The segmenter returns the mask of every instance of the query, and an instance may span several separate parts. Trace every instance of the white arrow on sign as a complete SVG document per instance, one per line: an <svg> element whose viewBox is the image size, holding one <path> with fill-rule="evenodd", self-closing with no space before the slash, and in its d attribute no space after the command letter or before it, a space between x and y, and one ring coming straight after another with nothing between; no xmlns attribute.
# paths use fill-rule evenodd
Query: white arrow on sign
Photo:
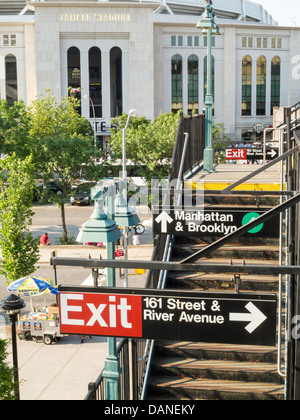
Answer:
<svg viewBox="0 0 300 420"><path fill-rule="evenodd" d="M252 302L249 302L245 307L249 312L248 314L244 313L230 313L229 316L230 321L249 322L250 322L245 328L250 334L254 332L267 318Z"/></svg>
<svg viewBox="0 0 300 420"><path fill-rule="evenodd" d="M167 233L167 223L172 223L173 221L173 219L165 212L167 211L163 211L155 220L157 223L161 223L161 233Z"/></svg>
<svg viewBox="0 0 300 420"><path fill-rule="evenodd" d="M267 153L267 155L271 155L271 158L274 158L276 155L277 154L275 150L273 148L271 151Z"/></svg>

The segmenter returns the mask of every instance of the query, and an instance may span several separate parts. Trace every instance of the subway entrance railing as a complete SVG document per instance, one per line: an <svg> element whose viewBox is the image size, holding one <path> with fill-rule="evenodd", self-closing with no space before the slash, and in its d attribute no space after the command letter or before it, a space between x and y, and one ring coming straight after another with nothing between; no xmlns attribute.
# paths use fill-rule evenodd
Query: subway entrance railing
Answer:
<svg viewBox="0 0 300 420"><path fill-rule="evenodd" d="M285 343L286 349L286 365L283 372L280 365L278 371L286 380L286 399L295 400L300 398L299 371L300 365L298 337L294 337L300 317L300 301L299 297L300 289L300 225L299 220L300 184L300 138L298 128L299 123L297 117L300 107L298 103L295 107L286 109L286 119L284 127L283 148L283 154L273 161L253 172L253 176L280 162L284 163L281 175L286 184L286 188L276 192L256 191L247 192L252 196L260 197L266 195L280 196L280 203L270 210L236 231L208 245L199 251L178 262L170 261L173 239L172 235L161 235L155 238L155 246L152 261L131 261L68 259L54 257L50 263L55 266L79 266L94 269L106 267L111 268L141 268L150 270L146 288L152 289L163 288L168 272L195 272L228 273L239 275L244 273L253 274L287 276L287 327ZM285 237L288 248L286 264L282 260L280 265L246 264L211 264L199 262L203 258L245 232L269 220L277 214L284 215L287 219ZM136 400L145 398L147 380L149 375L154 346L154 340L132 340L124 339L119 344L118 351L122 373L120 379L120 387L119 398ZM179 180L175 187L173 182L172 195L177 199L182 191L182 181L188 172L198 170L201 164L201 148L197 150L197 162L191 158L196 155L192 148L188 149L189 136L183 129L185 121L182 117L179 127L172 166L173 170L170 174L169 181ZM105 399L101 374L96 382L89 384L89 392L86 399ZM241 194L233 189L239 184L245 182L245 177L238 182L222 191L205 191L204 194L227 195L234 195ZM281 312L284 291L279 284L279 306ZM185 166L187 155L191 160ZM282 356L279 345L279 360ZM242 194L247 194L244 190Z"/></svg>

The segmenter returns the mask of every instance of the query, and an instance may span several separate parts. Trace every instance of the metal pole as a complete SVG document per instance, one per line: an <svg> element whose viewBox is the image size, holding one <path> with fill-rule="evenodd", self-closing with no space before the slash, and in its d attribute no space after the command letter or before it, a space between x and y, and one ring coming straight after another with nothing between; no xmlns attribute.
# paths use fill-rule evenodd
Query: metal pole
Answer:
<svg viewBox="0 0 300 420"><path fill-rule="evenodd" d="M213 165L213 156L214 154L212 140L212 108L213 104L212 87L212 29L207 29L207 90L205 98L205 105L206 109L205 114L205 141L204 160L204 164L203 171L208 172L214 172Z"/></svg>
<svg viewBox="0 0 300 420"><path fill-rule="evenodd" d="M17 346L16 327L16 323L17 317L14 313L14 315L9 315L9 319L11 323L11 327L12 345L13 365L14 369L14 379L16 400L20 400L19 381L19 372L18 363Z"/></svg>
<svg viewBox="0 0 300 420"><path fill-rule="evenodd" d="M126 158L126 132L128 125L130 117L129 113L125 128L122 131L122 137L123 141L122 145L123 149L122 164L122 186L123 190L122 193L125 200L125 203L127 203L127 179ZM128 229L127 227L123 227L123 239L124 255L124 259L128 261ZM126 267L124 270L124 287L127 288L128 286L128 270Z"/></svg>
<svg viewBox="0 0 300 420"><path fill-rule="evenodd" d="M105 400L119 400L119 379L120 373L119 360L117 355L116 346L116 338L112 337L108 337L108 355L105 360L103 375L105 379ZM107 268L107 287L114 288L116 284L115 283L115 268ZM114 199L113 194L109 193L107 199L107 212L108 218L113 219L114 215L113 207L114 203ZM115 242L111 242L107 244L107 258L113 260L115 259Z"/></svg>
<svg viewBox="0 0 300 420"><path fill-rule="evenodd" d="M85 99L89 99L90 103L92 107L93 115L94 135L94 142L95 154L96 156L97 146L97 141L96 126L96 122L95 107L93 101L90 96L86 95L84 97ZM95 155L95 163L97 163L97 159Z"/></svg>

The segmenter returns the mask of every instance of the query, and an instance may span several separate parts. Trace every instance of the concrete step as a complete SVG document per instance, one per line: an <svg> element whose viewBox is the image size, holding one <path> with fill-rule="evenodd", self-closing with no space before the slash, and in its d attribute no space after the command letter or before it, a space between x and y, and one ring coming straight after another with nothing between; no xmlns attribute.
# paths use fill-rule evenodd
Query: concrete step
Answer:
<svg viewBox="0 0 300 420"><path fill-rule="evenodd" d="M236 245L227 245L215 251L210 254L210 258L224 257L229 258L253 259L270 260L278 260L279 256L279 250L278 246L254 245L244 245L238 244ZM206 245L198 244L175 244L173 247L173 257L175 258L179 256L182 258L185 258L195 253L206 247Z"/></svg>
<svg viewBox="0 0 300 420"><path fill-rule="evenodd" d="M196 379L196 378L220 380L228 380L246 382L262 382L273 383L279 385L283 383L277 373L277 368L276 364L267 363L247 362L220 360L201 360L194 358L157 357L153 359L152 368L152 374L156 376L165 376L169 377L174 376L182 376Z"/></svg>
<svg viewBox="0 0 300 420"><path fill-rule="evenodd" d="M155 346L155 355L161 357L171 357L180 358L185 357L190 359L205 360L224 360L228 361L251 362L274 364L277 360L277 349L274 347L256 346L236 345L225 344L203 343L181 342L172 342L156 341Z"/></svg>
<svg viewBox="0 0 300 420"><path fill-rule="evenodd" d="M149 380L149 391L152 399L153 395L164 396L167 400L170 396L178 398L206 400L284 400L284 386L266 383L248 382L230 381L206 379L193 379L186 377L154 377Z"/></svg>
<svg viewBox="0 0 300 420"><path fill-rule="evenodd" d="M230 291L235 291L236 287L233 275L227 274L205 274L207 273L199 274L200 273L184 274L173 272L168 274L167 283L167 288L177 288L195 290ZM253 291L276 292L278 291L278 276L270 277L255 275L256 276L243 274L240 278L241 279L239 291Z"/></svg>

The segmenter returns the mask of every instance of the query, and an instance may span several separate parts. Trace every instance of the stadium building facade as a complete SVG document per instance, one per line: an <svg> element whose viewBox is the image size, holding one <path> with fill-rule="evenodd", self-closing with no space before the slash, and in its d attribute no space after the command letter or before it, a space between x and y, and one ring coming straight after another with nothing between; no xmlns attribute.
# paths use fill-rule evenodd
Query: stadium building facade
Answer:
<svg viewBox="0 0 300 420"><path fill-rule="evenodd" d="M97 135L101 142L107 140L110 134L111 118L135 108L139 114L152 119L161 112L169 112L181 109L186 113L201 112L204 106L205 89L207 78L206 66L207 44L206 36L195 27L204 9L205 0L106 0L34 0L27 2L20 0L0 0L0 97L12 103L18 99L23 99L28 106L36 96L50 88L59 98L68 93L68 88L81 91L81 114L90 119L92 125L96 122ZM268 127L273 125L273 108L291 105L300 100L300 27L280 27L261 5L244 0L214 0L213 4L221 34L213 38L213 69L212 76L214 100L214 118L225 125L227 133L232 139L255 139L255 127Z"/></svg>

